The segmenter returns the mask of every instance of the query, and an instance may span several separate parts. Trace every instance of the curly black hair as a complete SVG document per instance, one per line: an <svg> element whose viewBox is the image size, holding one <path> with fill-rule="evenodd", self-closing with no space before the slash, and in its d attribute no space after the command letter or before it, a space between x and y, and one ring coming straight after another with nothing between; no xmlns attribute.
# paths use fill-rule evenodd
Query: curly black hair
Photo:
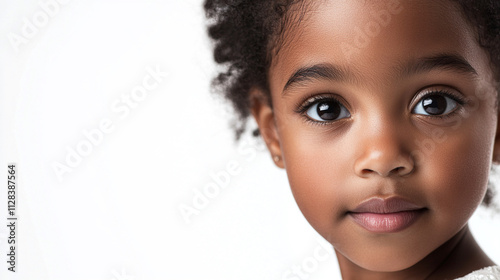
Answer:
<svg viewBox="0 0 500 280"><path fill-rule="evenodd" d="M273 55L277 54L286 35L284 31L295 23L299 22L307 11L307 5L314 1L294 0L205 0L204 7L209 22L208 33L214 44L214 58L217 63L227 67L213 79L213 87L232 103L237 118L232 124L237 140L245 132L248 118L250 114L250 103L249 92L252 87L257 87L270 96L267 74ZM459 4L465 17L476 30L478 43L485 49L489 56L497 84L500 82L500 0L449 0ZM488 205L494 196L490 187L484 201ZM254 130L254 136L258 136L258 130Z"/></svg>
<svg viewBox="0 0 500 280"><path fill-rule="evenodd" d="M254 86L258 87L268 93L267 71L271 60L271 49L277 44L280 31L284 28L284 23L287 19L286 15L291 5L301 1L293 0L272 1L266 0L207 0L204 5L207 17L213 22L208 29L208 33L215 43L214 58L217 63L224 65L226 69L213 80L213 85L226 99L232 103L234 110L238 117L232 124L238 140L245 130L247 120L250 114L249 90Z"/></svg>

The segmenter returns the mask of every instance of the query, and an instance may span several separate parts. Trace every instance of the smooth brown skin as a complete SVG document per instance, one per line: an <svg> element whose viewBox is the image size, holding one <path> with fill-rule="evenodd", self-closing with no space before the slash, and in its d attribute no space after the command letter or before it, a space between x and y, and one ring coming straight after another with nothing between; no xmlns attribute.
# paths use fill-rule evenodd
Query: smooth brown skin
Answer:
<svg viewBox="0 0 500 280"><path fill-rule="evenodd" d="M400 1L401 10L363 47L348 58L340 45L347 42L352 45L356 27L363 29L373 18L371 13L387 9L388 1L330 0L321 2L310 9L303 20L289 29L283 47L273 61L268 73L272 102L272 109L259 88L251 90L252 111L271 155L281 157L275 164L286 169L292 191L299 207L310 224L335 247L343 279L451 279L494 264L477 245L467 227L467 222L484 197L492 160L499 157L500 139L496 132L498 120L496 108L493 75L486 52L478 45L474 32L456 5L448 1ZM374 197L386 198L395 196L402 197L426 208L424 214L410 227L395 233L377 234L369 232L354 222L346 213L367 199ZM459 105L453 117L443 119L415 113L414 108L422 98L422 92L430 88L448 89L469 101L463 106ZM350 113L349 117L321 124L294 110L312 95L337 97ZM452 68L435 67L416 74L402 75L402 67L439 54L454 54L463 57L475 70L477 75ZM310 79L296 83L283 90L288 80L300 67L329 63L344 70L349 77L343 80L323 78ZM434 148L426 150L416 143L432 143Z"/></svg>

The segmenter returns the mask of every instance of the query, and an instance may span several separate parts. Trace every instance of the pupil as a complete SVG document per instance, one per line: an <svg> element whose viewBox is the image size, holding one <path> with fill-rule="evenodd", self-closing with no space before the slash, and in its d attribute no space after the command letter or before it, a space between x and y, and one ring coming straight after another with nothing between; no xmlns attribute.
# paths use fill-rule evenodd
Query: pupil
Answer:
<svg viewBox="0 0 500 280"><path fill-rule="evenodd" d="M338 103L332 102L322 102L318 104L317 110L318 116L325 120L335 120L340 114L341 109Z"/></svg>
<svg viewBox="0 0 500 280"><path fill-rule="evenodd" d="M446 109L447 105L447 103L445 97L438 95L433 95L435 96L428 97L423 100L423 107L426 112L432 115L438 115L444 113Z"/></svg>

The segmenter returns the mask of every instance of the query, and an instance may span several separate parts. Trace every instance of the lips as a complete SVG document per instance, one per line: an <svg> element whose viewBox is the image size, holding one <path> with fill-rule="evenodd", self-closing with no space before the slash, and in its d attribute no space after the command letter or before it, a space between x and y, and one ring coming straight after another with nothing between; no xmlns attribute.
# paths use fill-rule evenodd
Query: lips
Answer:
<svg viewBox="0 0 500 280"><path fill-rule="evenodd" d="M398 197L392 197L387 199L379 198L372 198L362 203L353 210L348 212L348 214L358 225L367 230L374 233L393 233L401 231L409 227L416 222L426 209L426 208L420 206Z"/></svg>

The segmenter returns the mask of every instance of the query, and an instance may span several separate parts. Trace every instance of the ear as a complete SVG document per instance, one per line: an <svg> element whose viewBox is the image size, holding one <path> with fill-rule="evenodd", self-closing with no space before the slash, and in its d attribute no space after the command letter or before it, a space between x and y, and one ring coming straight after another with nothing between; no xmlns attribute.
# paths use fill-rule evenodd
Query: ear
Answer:
<svg viewBox="0 0 500 280"><path fill-rule="evenodd" d="M253 88L250 90L251 112L257 123L259 128L260 134L265 142L268 149L275 164L280 168L284 168L284 162L281 149L280 142L273 110L271 107L271 101L263 91L257 88Z"/></svg>

